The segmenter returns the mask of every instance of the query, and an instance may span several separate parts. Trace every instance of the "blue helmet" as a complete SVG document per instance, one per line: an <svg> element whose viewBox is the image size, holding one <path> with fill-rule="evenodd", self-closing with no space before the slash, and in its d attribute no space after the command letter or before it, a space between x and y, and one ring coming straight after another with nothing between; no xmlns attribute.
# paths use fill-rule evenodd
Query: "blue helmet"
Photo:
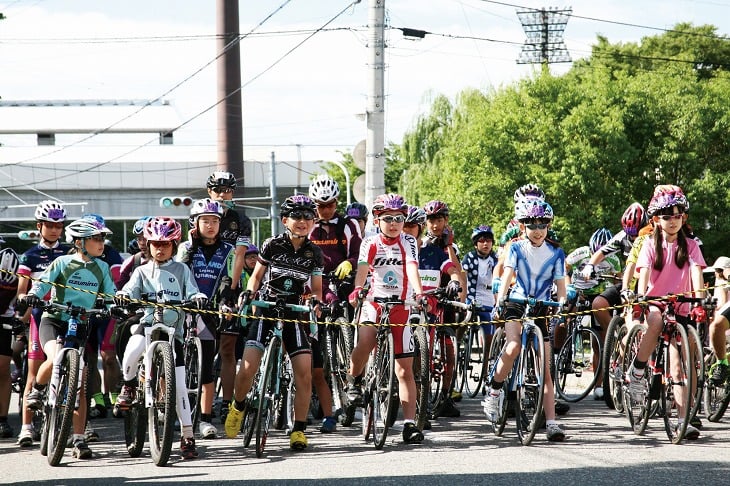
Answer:
<svg viewBox="0 0 730 486"><path fill-rule="evenodd" d="M480 237L485 236L490 237L494 242L494 235L493 231L491 227L487 225L481 225L473 229L471 236L472 243L475 244Z"/></svg>
<svg viewBox="0 0 730 486"><path fill-rule="evenodd" d="M591 253L595 253L597 251L609 241L613 236L610 230L606 228L600 228L594 232L589 241L589 245Z"/></svg>

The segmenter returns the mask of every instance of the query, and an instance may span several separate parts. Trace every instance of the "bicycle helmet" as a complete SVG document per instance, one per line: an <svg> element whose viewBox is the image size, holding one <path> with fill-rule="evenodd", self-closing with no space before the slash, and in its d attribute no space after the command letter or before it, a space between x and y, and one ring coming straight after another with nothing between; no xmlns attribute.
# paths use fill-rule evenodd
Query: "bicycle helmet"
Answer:
<svg viewBox="0 0 730 486"><path fill-rule="evenodd" d="M303 194L298 194L293 196L289 196L280 206L280 216L284 217L295 211L307 211L316 214L316 207L314 202L307 196Z"/></svg>
<svg viewBox="0 0 730 486"><path fill-rule="evenodd" d="M113 232L105 226L105 224L92 217L83 217L70 223L65 229L66 241L70 243L77 239L86 239L97 235L101 235L105 236Z"/></svg>
<svg viewBox="0 0 730 486"><path fill-rule="evenodd" d="M339 186L337 182L328 175L320 175L309 185L309 197L317 203L326 204L338 198L340 194Z"/></svg>
<svg viewBox="0 0 730 486"><path fill-rule="evenodd" d="M448 205L444 202L437 200L433 200L426 203L423 208L427 216L427 217L434 216L442 216L449 217L449 210Z"/></svg>
<svg viewBox="0 0 730 486"><path fill-rule="evenodd" d="M259 254L259 250L255 245L251 244L246 248L245 255L255 254Z"/></svg>
<svg viewBox="0 0 730 486"><path fill-rule="evenodd" d="M473 229L471 236L471 240L474 245L476 245L476 242L483 236L490 238L494 241L494 235L493 231L491 227L487 225L481 225Z"/></svg>
<svg viewBox="0 0 730 486"><path fill-rule="evenodd" d="M501 235L499 243L501 246L505 246L508 242L519 236L520 232L519 226L515 227L509 227L508 225L508 229Z"/></svg>
<svg viewBox="0 0 730 486"><path fill-rule="evenodd" d="M11 248L5 248L0 251L0 286L11 286L17 282L18 280L17 272L19 267L19 258L16 252Z"/></svg>
<svg viewBox="0 0 730 486"><path fill-rule="evenodd" d="M621 219L621 224L623 229L628 236L637 236L640 229L644 227L648 222L648 218L644 208L639 202L634 202L625 211Z"/></svg>
<svg viewBox="0 0 730 486"><path fill-rule="evenodd" d="M218 187L226 187L234 189L236 188L236 178L232 173L224 171L215 171L208 177L206 185L208 189L212 189Z"/></svg>
<svg viewBox="0 0 730 486"><path fill-rule="evenodd" d="M38 221L45 221L58 223L59 222L64 222L67 216L65 209L61 203L51 200L43 200L37 206L35 212L35 219Z"/></svg>
<svg viewBox="0 0 730 486"><path fill-rule="evenodd" d="M535 198L543 200L545 199L545 193L541 188L536 185L532 184L527 184L518 188L515 192L513 198L515 203L523 199L528 198Z"/></svg>
<svg viewBox="0 0 730 486"><path fill-rule="evenodd" d="M368 210L366 206L358 202L354 202L347 206L346 210L346 214L349 218L359 220L367 221L368 217Z"/></svg>
<svg viewBox="0 0 730 486"><path fill-rule="evenodd" d="M547 219L552 220L554 216L552 207L546 201L536 198L527 198L516 203L515 208L515 219L521 222L528 219Z"/></svg>
<svg viewBox="0 0 730 486"><path fill-rule="evenodd" d="M653 196L648 207L648 216L655 216L660 210L677 206L684 212L689 211L689 204L686 197L681 188L675 185L660 185L655 188Z"/></svg>
<svg viewBox="0 0 730 486"><path fill-rule="evenodd" d="M409 205L405 220L405 224L416 224L422 227L426 222L426 215L425 211L421 208L417 206L413 206Z"/></svg>
<svg viewBox="0 0 730 486"><path fill-rule="evenodd" d="M156 242L169 241L176 242L180 240L182 233L181 225L174 219L167 217L152 217L146 222L143 232L144 237L148 241Z"/></svg>
<svg viewBox="0 0 730 486"><path fill-rule="evenodd" d="M149 221L152 217L150 216L144 216L135 222L133 228L133 233L135 236L139 236L143 234L144 227L148 220Z"/></svg>
<svg viewBox="0 0 730 486"><path fill-rule="evenodd" d="M203 215L212 215L216 216L220 219L223 217L224 209L218 201L215 201L208 198L197 200L192 204L190 211L189 222L191 228L195 228L199 217Z"/></svg>
<svg viewBox="0 0 730 486"><path fill-rule="evenodd" d="M590 238L589 242L589 246L591 253L595 253L597 251L609 241L613 236L610 230L604 227L596 230Z"/></svg>
<svg viewBox="0 0 730 486"><path fill-rule="evenodd" d="M407 216L409 206L406 203L404 199L401 195L393 193L388 194L384 194L377 196L373 204L372 211L373 216L377 218L382 213L386 211L398 211Z"/></svg>

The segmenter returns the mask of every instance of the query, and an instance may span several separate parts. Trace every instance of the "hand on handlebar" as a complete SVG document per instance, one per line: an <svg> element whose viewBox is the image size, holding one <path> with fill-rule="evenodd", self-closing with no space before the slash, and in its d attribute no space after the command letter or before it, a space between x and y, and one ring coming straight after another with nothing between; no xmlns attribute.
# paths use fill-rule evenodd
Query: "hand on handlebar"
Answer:
<svg viewBox="0 0 730 486"><path fill-rule="evenodd" d="M461 286L459 281L455 280L450 280L446 287L446 297L451 300L455 299L461 291Z"/></svg>

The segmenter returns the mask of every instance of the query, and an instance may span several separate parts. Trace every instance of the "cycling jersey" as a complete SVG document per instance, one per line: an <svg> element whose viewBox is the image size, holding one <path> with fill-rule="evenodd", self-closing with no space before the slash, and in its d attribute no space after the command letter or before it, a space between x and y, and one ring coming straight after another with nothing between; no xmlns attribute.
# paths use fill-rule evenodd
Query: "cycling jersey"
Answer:
<svg viewBox="0 0 730 486"><path fill-rule="evenodd" d="M631 250L633 243L629 238L625 231L623 229L617 233L604 245L598 250L605 256L613 255L621 251L624 257L628 256Z"/></svg>
<svg viewBox="0 0 730 486"><path fill-rule="evenodd" d="M43 243L39 243L22 254L19 259L19 263L18 274L36 278L42 274L55 259L63 255L67 255L72 248L72 246L61 243L57 241L52 247L45 246ZM44 296L38 296L47 300L51 298L49 294Z"/></svg>
<svg viewBox="0 0 730 486"><path fill-rule="evenodd" d="M264 300L274 299L281 296L286 299L287 303L298 303L305 290L305 285L311 276L323 275L323 254L320 248L307 239L297 251L295 249L288 235L285 233L265 240L259 252L259 262L266 267L266 272L262 280L259 292Z"/></svg>
<svg viewBox="0 0 730 486"><path fill-rule="evenodd" d="M211 301L215 299L223 277L230 275L235 252L233 245L221 241L213 245L194 247L191 241L181 244L177 256L177 260L187 264L190 268L200 292L206 294Z"/></svg>
<svg viewBox="0 0 730 486"><path fill-rule="evenodd" d="M515 284L512 288L510 295L520 298L532 297L539 300L550 300L553 281L564 278L565 253L562 249L546 242L538 247L533 246L528 238L511 243L505 261L505 266L515 269L516 279Z"/></svg>
<svg viewBox="0 0 730 486"><path fill-rule="evenodd" d="M570 266L572 271L571 281L575 288L582 290L585 295L591 296L601 294L610 283L605 280L600 280L596 278L585 280L582 276L581 272L584 266L589 263L592 253L589 246L583 246L575 250L568 255L565 260L566 264ZM607 274L616 274L621 272L621 264L617 255L611 254L598 264L594 265L593 269L596 276Z"/></svg>
<svg viewBox="0 0 730 486"><path fill-rule="evenodd" d="M434 245L425 242L420 249L419 254L419 273L423 291L439 288L442 275L448 275L448 271L455 266L453 263L442 249Z"/></svg>
<svg viewBox="0 0 730 486"><path fill-rule="evenodd" d="M395 298L403 300L407 299L408 283L405 269L407 264L413 264L418 265L418 251L416 239L409 235L401 234L391 244L387 243L381 234L369 237L362 243L358 260L359 264L368 263L371 276L371 283L368 296L372 298Z"/></svg>
<svg viewBox="0 0 730 486"><path fill-rule="evenodd" d="M466 273L467 285L467 300L482 306L494 306L494 294L492 290L493 270L497 263L497 257L495 253L491 252L486 255L480 255L475 249L466 254L462 261L462 269Z"/></svg>
<svg viewBox="0 0 730 486"><path fill-rule="evenodd" d="M221 240L234 246L250 246L250 237L252 233L252 224L250 219L244 214L239 214L235 209L228 209L220 220L220 230L219 234Z"/></svg>
<svg viewBox="0 0 730 486"><path fill-rule="evenodd" d="M310 232L309 239L322 250L324 261L324 274L330 273L341 263L346 260L350 261L353 267L356 267L361 241L359 226L356 221L346 218L336 213L333 218L327 221L318 221ZM341 227L341 232L337 232ZM326 286L326 281L322 284Z"/></svg>

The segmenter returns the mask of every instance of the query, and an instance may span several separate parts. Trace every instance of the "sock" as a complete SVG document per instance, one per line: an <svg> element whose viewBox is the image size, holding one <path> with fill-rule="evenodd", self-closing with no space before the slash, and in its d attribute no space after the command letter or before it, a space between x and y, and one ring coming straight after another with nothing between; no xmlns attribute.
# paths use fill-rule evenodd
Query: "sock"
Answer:
<svg viewBox="0 0 730 486"><path fill-rule="evenodd" d="M557 421L555 420L546 420L546 426L555 425L557 425Z"/></svg>
<svg viewBox="0 0 730 486"><path fill-rule="evenodd" d="M499 390L503 388L504 382L497 382L493 380L492 380L490 384L490 387L494 390Z"/></svg>
<svg viewBox="0 0 730 486"><path fill-rule="evenodd" d="M100 393L95 393L92 397L94 401L96 406L105 406L104 395L103 393L99 392Z"/></svg>
<svg viewBox="0 0 730 486"><path fill-rule="evenodd" d="M194 438L193 427L192 425L183 425L182 428L182 434L183 438L190 439Z"/></svg>
<svg viewBox="0 0 730 486"><path fill-rule="evenodd" d="M305 421L295 421L294 424L293 428L293 432L299 431L303 432L306 430L307 422Z"/></svg>
<svg viewBox="0 0 730 486"><path fill-rule="evenodd" d="M46 385L44 384L42 385L37 382L34 379L33 388L39 391L43 391L45 389Z"/></svg>
<svg viewBox="0 0 730 486"><path fill-rule="evenodd" d="M210 423L212 420L211 414L201 414L201 422L205 422Z"/></svg>
<svg viewBox="0 0 730 486"><path fill-rule="evenodd" d="M415 425L415 421L412 419L404 419L403 423L405 427L405 425L410 424Z"/></svg>
<svg viewBox="0 0 730 486"><path fill-rule="evenodd" d="M74 432L73 437L73 443L75 444L79 442L85 442L85 435L83 434L75 434Z"/></svg>
<svg viewBox="0 0 730 486"><path fill-rule="evenodd" d="M33 428L32 424L22 424L21 429L21 430L25 430L32 431L33 429Z"/></svg>
<svg viewBox="0 0 730 486"><path fill-rule="evenodd" d="M117 398L119 394L118 392L111 392L110 395L111 403L116 403Z"/></svg>
<svg viewBox="0 0 730 486"><path fill-rule="evenodd" d="M244 410L245 406L245 400L237 401L239 400L234 400L234 407L240 412Z"/></svg>

